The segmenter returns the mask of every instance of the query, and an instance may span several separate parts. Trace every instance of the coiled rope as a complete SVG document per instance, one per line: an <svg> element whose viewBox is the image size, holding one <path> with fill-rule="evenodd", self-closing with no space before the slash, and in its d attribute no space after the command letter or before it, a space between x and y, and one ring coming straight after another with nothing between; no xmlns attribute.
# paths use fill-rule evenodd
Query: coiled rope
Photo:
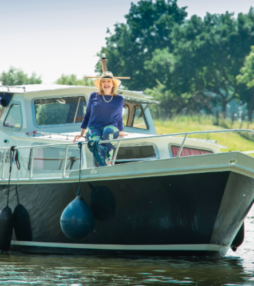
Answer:
<svg viewBox="0 0 254 286"><path fill-rule="evenodd" d="M108 150L108 148L104 146L100 145L100 140L92 140L92 139L88 141L88 146L89 150L93 153L96 163L97 161L98 166L107 166L107 165L104 158L99 154L102 154L104 151L104 154L106 154Z"/></svg>

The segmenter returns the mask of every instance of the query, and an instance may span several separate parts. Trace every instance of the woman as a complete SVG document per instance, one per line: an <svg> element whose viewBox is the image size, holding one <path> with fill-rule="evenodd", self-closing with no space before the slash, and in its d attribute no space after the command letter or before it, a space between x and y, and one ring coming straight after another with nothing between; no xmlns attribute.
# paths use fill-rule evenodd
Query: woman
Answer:
<svg viewBox="0 0 254 286"><path fill-rule="evenodd" d="M122 109L124 104L124 100L122 96L117 93L117 89L121 82L120 80L114 78L112 72L107 71L102 74L101 78L94 81L94 85L100 90L97 92L93 92L90 96L87 107L86 112L81 125L81 134L74 137L74 142L85 134L87 129L86 137L88 139L99 140L97 139L110 140L115 139L119 136L128 135L122 132L123 128ZM104 146L107 147L107 152L99 155L105 159L107 165L111 165L113 154L113 145L109 143L105 143Z"/></svg>

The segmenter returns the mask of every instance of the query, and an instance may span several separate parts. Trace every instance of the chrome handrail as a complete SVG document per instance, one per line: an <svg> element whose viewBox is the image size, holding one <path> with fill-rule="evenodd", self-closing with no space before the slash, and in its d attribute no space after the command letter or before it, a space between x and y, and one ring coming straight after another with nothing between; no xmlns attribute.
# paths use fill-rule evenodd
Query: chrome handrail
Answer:
<svg viewBox="0 0 254 286"><path fill-rule="evenodd" d="M224 129L222 130L217 130L199 131L187 132L167 134L142 137L141 138L145 138L149 139L154 138L161 138L166 137L179 136L183 135L184 136L176 158L180 157L182 151L187 138L190 135L201 134L218 133L241 132L248 132L254 134L254 130L244 129ZM78 144L78 142L73 143L56 143L52 144L38 145L17 147L13 148L17 150L26 149L31 149L30 160L30 172L29 177L32 178L33 174L34 148L45 148L55 146L65 146L66 148L65 152L66 152L64 160L64 169L61 177L65 177L66 174L65 169L67 163L68 157L67 153L68 153L69 146ZM114 164L116 160L119 149L121 142L126 141L134 140L136 139L140 139L140 137L134 138L126 138L107 140L101 140L101 144L108 143L113 143L117 142L116 150L115 150L112 162ZM4 147L0 149L0 150L4 150L3 164L2 175L2 180L4 176L5 165L6 151L11 148ZM244 151L241 153L249 154L254 153L254 151ZM87 146L88 142L85 141L81 143Z"/></svg>
<svg viewBox="0 0 254 286"><path fill-rule="evenodd" d="M254 134L254 130L244 129L227 129L225 130L217 130L199 131L187 132L159 135L155 135L143 137L142 138L149 138L149 139L154 138L159 138L176 136L185 135L183 136L188 135L186 136L197 134L216 133L220 133L239 132L249 132L253 134ZM19 147L15 147L15 149L21 149L34 148L49 147L59 145L59 146L64 145L75 145L79 143L77 142L73 143L58 143L41 145L25 146ZM106 143L110 143L122 141L128 141L138 139L142 137L137 137L135 138L124 138L108 140L101 140L103 144ZM2 147L4 148L0 148L0 150L9 149L8 147ZM83 141L82 144L88 144L88 141Z"/></svg>

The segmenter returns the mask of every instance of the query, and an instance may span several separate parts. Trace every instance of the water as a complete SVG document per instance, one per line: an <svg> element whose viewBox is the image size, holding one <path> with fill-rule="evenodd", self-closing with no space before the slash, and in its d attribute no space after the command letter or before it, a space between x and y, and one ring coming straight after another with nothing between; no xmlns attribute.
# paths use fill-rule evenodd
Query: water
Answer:
<svg viewBox="0 0 254 286"><path fill-rule="evenodd" d="M229 250L226 257L218 259L201 258L193 257L189 258L183 257L179 258L155 259L130 259L106 257L59 256L24 255L22 254L8 254L0 255L0 285L57 285L61 286L68 285L76 286L87 285L193 285L254 285L254 207L246 219L246 228L245 241L241 247L235 253Z"/></svg>

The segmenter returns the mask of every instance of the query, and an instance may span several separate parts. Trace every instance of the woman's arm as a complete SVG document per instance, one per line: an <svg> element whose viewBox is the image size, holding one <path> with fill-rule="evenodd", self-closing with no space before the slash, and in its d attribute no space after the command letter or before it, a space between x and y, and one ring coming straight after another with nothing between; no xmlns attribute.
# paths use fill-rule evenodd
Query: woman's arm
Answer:
<svg viewBox="0 0 254 286"><path fill-rule="evenodd" d="M86 112L83 119L81 126L82 129L86 129L89 121L91 110L92 98L93 100L94 93L92 93L89 98L86 110Z"/></svg>
<svg viewBox="0 0 254 286"><path fill-rule="evenodd" d="M92 93L89 98L86 110L86 112L83 119L81 126L81 133L80 135L76 135L73 141L73 143L74 143L80 138L84 136L89 120L91 111L91 105L93 94L94 93Z"/></svg>

